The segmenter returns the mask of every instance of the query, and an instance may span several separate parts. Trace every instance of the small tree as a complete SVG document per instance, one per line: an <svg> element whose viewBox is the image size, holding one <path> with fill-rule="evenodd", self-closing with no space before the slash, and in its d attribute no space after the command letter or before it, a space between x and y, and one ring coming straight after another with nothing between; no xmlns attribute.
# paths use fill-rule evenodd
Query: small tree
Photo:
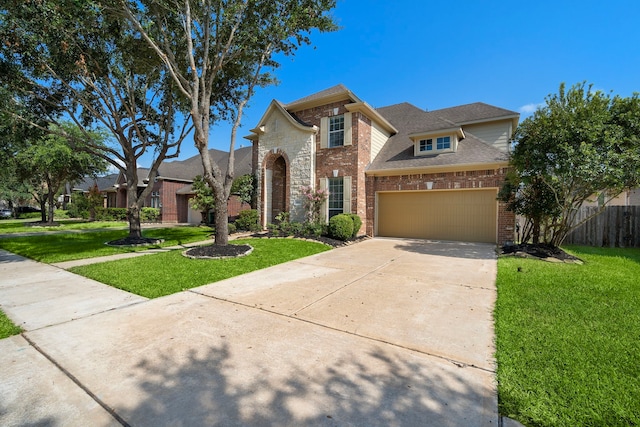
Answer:
<svg viewBox="0 0 640 427"><path fill-rule="evenodd" d="M215 208L215 199L213 193L213 191L201 175L195 177L192 187L196 195L188 201L192 208L201 212L202 218L202 223L208 224L208 212Z"/></svg>
<svg viewBox="0 0 640 427"><path fill-rule="evenodd" d="M255 196L255 183L256 181L253 175L245 174L235 179L231 187L231 194L236 194L240 197L241 201L250 205L253 207Z"/></svg>
<svg viewBox="0 0 640 427"><path fill-rule="evenodd" d="M60 136L55 131L41 140L36 141L17 154L19 176L31 183L34 189L34 197L40 204L42 211L42 222L53 222L53 213L55 205L55 195L64 183L78 181L87 175L93 175L106 170L107 162L95 155L74 149L69 139ZM66 123L61 126L66 134L74 138L91 138L95 144L101 144L103 139L100 133L84 133L73 125ZM44 209L48 204L48 212Z"/></svg>
<svg viewBox="0 0 640 427"><path fill-rule="evenodd" d="M306 212L307 219L310 223L315 224L322 222L321 212L323 204L325 203L329 195L328 191L324 189L315 190L309 186L305 186L301 188L303 196L303 206Z"/></svg>
<svg viewBox="0 0 640 427"><path fill-rule="evenodd" d="M512 211L527 218L527 233L534 241L559 246L570 231L588 219L578 223L576 217L579 209L586 200L600 197L606 199L601 208L625 189L640 186L640 99L636 93L630 98L612 97L600 91L593 91L591 87L582 82L565 91L565 85L561 84L558 94L547 96L545 105L520 124L515 133L516 144L511 157L511 164L514 170L507 180L500 195Z"/></svg>
<svg viewBox="0 0 640 427"><path fill-rule="evenodd" d="M96 184L95 184L89 189L87 197L89 209L89 217L90 221L96 221L96 212L97 208L104 206L103 196Z"/></svg>

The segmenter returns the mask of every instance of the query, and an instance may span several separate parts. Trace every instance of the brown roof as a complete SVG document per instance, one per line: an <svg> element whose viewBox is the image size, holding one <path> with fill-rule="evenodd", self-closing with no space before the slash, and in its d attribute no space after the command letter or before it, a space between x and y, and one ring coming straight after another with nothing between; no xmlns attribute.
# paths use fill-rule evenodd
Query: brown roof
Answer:
<svg viewBox="0 0 640 427"><path fill-rule="evenodd" d="M482 121L492 119L507 118L511 118L515 116L519 116L519 113L480 102L473 103L431 111L430 114L446 119L461 125L478 121Z"/></svg>
<svg viewBox="0 0 640 427"><path fill-rule="evenodd" d="M391 137L368 168L369 171L456 165L499 162L508 160L507 154L489 145L467 132L464 139L460 141L456 152L444 153L426 156L414 156L414 142L408 135L424 132L433 132L460 126L460 122L455 122L450 118L463 117L480 117L479 113L473 116L469 111L476 111L472 108L459 110L455 108L445 110L445 114L441 114L442 110L427 112L409 103L403 103L380 108L377 111L398 129L398 133ZM504 111L508 110L496 109Z"/></svg>
<svg viewBox="0 0 640 427"><path fill-rule="evenodd" d="M199 154L185 160L178 160L163 162L160 166L158 172L159 178L168 179L191 181L198 175L202 175L203 171L202 162ZM235 171L234 175L238 177L245 174L250 174L252 171L252 147L249 146L235 150ZM208 151L211 158L220 168L222 173L225 174L227 169L229 152L213 149Z"/></svg>

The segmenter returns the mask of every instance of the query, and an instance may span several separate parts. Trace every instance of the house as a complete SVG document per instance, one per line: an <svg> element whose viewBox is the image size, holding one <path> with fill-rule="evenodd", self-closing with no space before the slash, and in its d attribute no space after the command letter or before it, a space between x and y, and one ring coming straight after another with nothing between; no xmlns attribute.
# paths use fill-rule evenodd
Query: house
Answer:
<svg viewBox="0 0 640 427"><path fill-rule="evenodd" d="M189 200L194 197L195 193L192 188L193 179L198 175L204 174L200 156L196 155L185 160L166 161L161 163L157 176L153 183L149 183L149 168L137 168L138 177L137 190L139 195L149 185L153 186L152 190L143 203L143 207L160 208L160 221L164 223L184 223L199 224L202 218L201 213L189 207ZM91 177L73 188L87 192L95 183L103 194L105 199L105 207L127 208L127 186L126 177L122 172L95 179ZM235 151L234 156L235 160L234 167L236 177L251 173L252 147L245 147ZM236 217L241 210L250 209L249 205L242 202L238 196L232 194L227 203L230 220ZM228 161L228 152L213 149L208 151L211 157L222 169L222 173L226 173L226 168Z"/></svg>
<svg viewBox="0 0 640 427"><path fill-rule="evenodd" d="M339 213L357 213L363 220L362 233L378 236L500 243L514 239L514 216L496 197L507 173L510 141L519 119L519 113L481 103L476 103L428 112L406 102L381 108L373 108L343 85L338 85L287 104L273 100L250 135L246 137L253 143L253 170L258 179L258 202L262 226L272 223L279 212L288 211L292 220L304 221L302 190L304 186L329 189L330 196L324 207L325 219Z"/></svg>

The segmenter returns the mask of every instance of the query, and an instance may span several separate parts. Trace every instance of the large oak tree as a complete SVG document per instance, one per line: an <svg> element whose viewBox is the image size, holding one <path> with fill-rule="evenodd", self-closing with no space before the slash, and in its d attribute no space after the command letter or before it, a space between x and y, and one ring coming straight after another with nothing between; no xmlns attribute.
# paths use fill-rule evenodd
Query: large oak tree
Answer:
<svg viewBox="0 0 640 427"><path fill-rule="evenodd" d="M88 151L100 156L122 172L126 176L129 225L129 238L141 239L140 207L152 189L150 185L138 194L137 165L142 154L153 152L148 181L153 182L159 165L165 159L178 156L181 143L190 130L190 115L179 114L181 95L165 65L136 31L132 29L120 14L113 14L99 0L0 0L0 82L11 95L0 108L6 113L44 131L52 131L72 142L75 149ZM64 126L51 127L62 120L72 120L85 134L79 138L64 132ZM106 144L94 144L89 136L95 129L105 129L112 136Z"/></svg>
<svg viewBox="0 0 640 427"><path fill-rule="evenodd" d="M186 100L186 108L193 119L195 145L201 156L204 172L202 176L213 190L217 204L215 215L215 243L221 245L228 244L227 213L226 203L234 177L234 154L236 133L241 121L243 110L257 87L275 83L275 79L269 72L278 67L276 56L292 55L299 46L309 43L312 30L329 31L336 29L332 17L326 13L335 6L335 0L119 0L114 8L123 11L136 30L140 32L150 47L164 63L180 92ZM209 157L209 135L211 127L218 120L231 120L233 125L230 137L228 164L225 171Z"/></svg>

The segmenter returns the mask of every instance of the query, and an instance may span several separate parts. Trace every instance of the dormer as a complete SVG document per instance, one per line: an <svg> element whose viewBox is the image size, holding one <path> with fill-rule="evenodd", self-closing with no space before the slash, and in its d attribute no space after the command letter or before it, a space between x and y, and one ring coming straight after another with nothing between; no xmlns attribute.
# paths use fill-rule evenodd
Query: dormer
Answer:
<svg viewBox="0 0 640 427"><path fill-rule="evenodd" d="M435 131L422 132L410 134L409 137L413 142L414 152L414 156L432 156L447 153L453 153L457 151L459 141L465 138L464 131L459 126L454 128L442 129Z"/></svg>

